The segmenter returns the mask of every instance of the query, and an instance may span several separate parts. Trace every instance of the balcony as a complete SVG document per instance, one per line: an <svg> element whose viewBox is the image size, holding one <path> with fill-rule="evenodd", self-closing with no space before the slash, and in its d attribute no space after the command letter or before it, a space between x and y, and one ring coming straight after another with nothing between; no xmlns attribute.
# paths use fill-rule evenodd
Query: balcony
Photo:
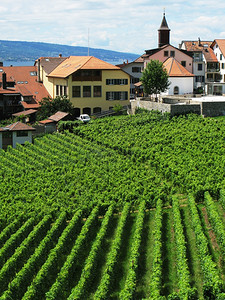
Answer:
<svg viewBox="0 0 225 300"><path fill-rule="evenodd" d="M218 68L206 68L206 73L219 73L220 71L220 69Z"/></svg>
<svg viewBox="0 0 225 300"><path fill-rule="evenodd" d="M207 63L206 68L206 73L216 73L220 72L220 70L219 63Z"/></svg>

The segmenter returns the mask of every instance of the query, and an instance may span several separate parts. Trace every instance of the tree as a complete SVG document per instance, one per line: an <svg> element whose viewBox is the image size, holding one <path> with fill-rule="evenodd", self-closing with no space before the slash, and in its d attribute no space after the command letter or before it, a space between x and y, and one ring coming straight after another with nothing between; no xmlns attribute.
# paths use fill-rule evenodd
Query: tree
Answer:
<svg viewBox="0 0 225 300"><path fill-rule="evenodd" d="M168 74L162 63L157 60L151 60L147 65L142 74L142 76L140 79L142 83L144 88L144 92L150 95L155 94L157 99L157 94L161 94L160 93L165 91L169 87L170 83L168 78L169 78Z"/></svg>
<svg viewBox="0 0 225 300"><path fill-rule="evenodd" d="M65 96L57 96L57 97L52 99L52 98L49 97L43 98L41 102L40 103L41 106L38 112L37 118L38 120L42 120L45 119L54 114L58 111L66 112L70 114L71 117L73 114L74 108L72 104L69 99Z"/></svg>

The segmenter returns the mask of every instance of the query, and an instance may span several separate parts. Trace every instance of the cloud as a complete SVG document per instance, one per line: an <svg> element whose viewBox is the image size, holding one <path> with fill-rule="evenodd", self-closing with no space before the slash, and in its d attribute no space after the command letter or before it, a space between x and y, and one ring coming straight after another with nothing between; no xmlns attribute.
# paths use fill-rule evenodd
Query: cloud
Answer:
<svg viewBox="0 0 225 300"><path fill-rule="evenodd" d="M211 40L217 38L225 38L224 34L225 22L224 14L225 2L221 0L218 0L216 4L211 1L205 0L197 0L193 2L180 0L157 1L149 0L116 0L112 1L94 0L72 1L74 0L40 0L35 2L28 0L21 0L16 2L13 0L8 0L0 5L1 17L1 39L16 40L36 41L57 43L70 45L87 46L88 42L88 27L90 30L90 47L99 48L142 54L144 50L157 47L158 29L161 23L164 6L166 10L166 16L171 32L171 42L175 47L183 40L197 39L199 36L203 39Z"/></svg>

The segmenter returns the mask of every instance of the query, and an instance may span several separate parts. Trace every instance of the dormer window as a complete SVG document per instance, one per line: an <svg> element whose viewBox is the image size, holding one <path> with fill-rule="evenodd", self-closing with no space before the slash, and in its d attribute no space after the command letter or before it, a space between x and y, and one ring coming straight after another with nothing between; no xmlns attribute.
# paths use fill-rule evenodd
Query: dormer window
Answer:
<svg viewBox="0 0 225 300"><path fill-rule="evenodd" d="M168 51L164 51L164 57L168 57L169 55Z"/></svg>

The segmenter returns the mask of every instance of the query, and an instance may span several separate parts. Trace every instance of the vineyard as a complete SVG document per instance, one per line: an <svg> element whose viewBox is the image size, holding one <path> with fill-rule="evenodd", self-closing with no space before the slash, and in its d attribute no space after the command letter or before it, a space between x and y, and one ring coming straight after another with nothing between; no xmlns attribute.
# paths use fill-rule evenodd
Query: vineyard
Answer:
<svg viewBox="0 0 225 300"><path fill-rule="evenodd" d="M156 112L139 114L135 116L121 116L95 120L86 125L77 126L73 131L54 134L35 139L35 144L17 145L16 149L9 147L7 151L0 150L0 300L87 299L225 299L225 191L224 187L225 169L225 119L211 119L193 115L171 118Z"/></svg>

